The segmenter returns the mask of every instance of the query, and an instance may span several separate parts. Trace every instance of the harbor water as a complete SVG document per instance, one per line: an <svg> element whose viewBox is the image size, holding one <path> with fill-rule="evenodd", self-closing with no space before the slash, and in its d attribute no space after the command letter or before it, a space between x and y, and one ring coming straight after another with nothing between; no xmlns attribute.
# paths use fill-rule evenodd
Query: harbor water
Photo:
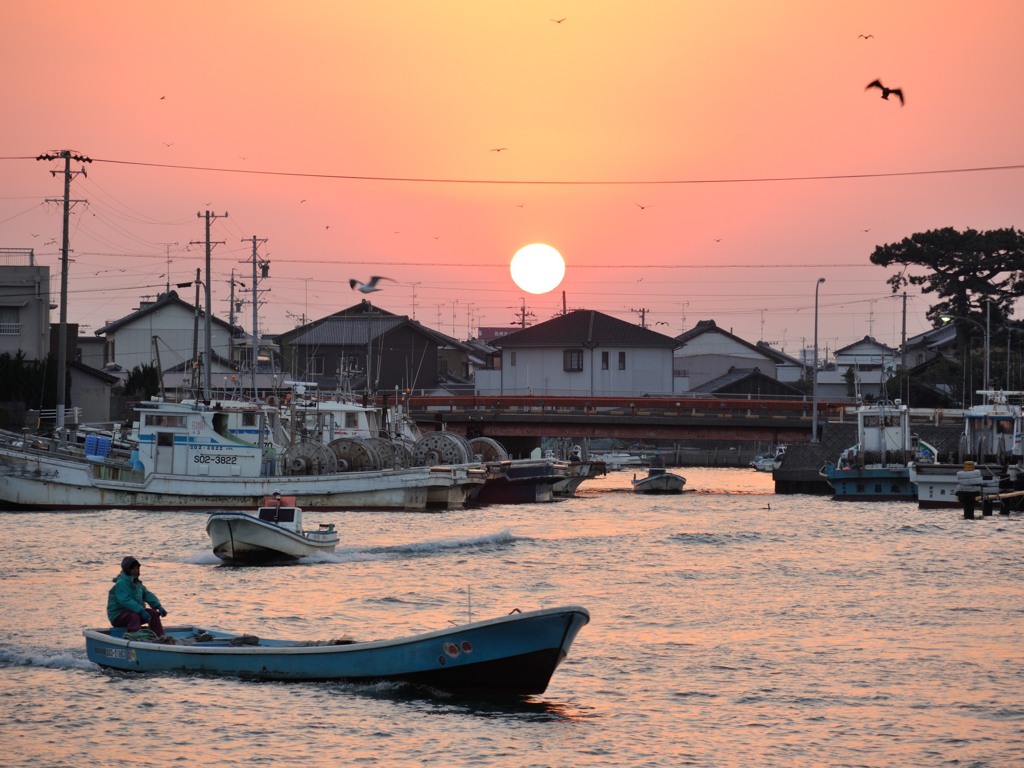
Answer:
<svg viewBox="0 0 1024 768"><path fill-rule="evenodd" d="M0 604L0 764L14 766L473 766L477 768L695 766L738 768L778 766L1006 767L1024 765L1024 601L1021 588L1024 518L1013 514L966 521L959 510L922 510L908 502L832 502L828 497L774 495L771 476L746 469L686 468L687 490L682 496L643 496L630 492L631 471L585 482L575 500L430 513L339 512L307 515L307 526L332 521L343 539L334 555L285 568L223 567L210 551L203 513L109 511L3 514ZM166 622L242 631L268 637L381 639L529 609L579 603L593 614L544 694L515 700L447 696L399 684L263 683L185 675L140 675L105 672L85 659L83 626L105 626L106 593L125 554L142 560L142 579L171 612Z"/></svg>

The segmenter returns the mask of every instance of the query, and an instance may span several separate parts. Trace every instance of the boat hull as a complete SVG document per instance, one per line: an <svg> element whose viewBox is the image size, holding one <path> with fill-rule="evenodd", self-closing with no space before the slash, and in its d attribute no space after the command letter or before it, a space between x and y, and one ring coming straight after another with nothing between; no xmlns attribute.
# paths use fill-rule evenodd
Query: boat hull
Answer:
<svg viewBox="0 0 1024 768"><path fill-rule="evenodd" d="M839 469L829 463L826 467L826 477L834 492L833 499L839 501L915 501L917 497L917 489L910 479L907 467L850 467Z"/></svg>
<svg viewBox="0 0 1024 768"><path fill-rule="evenodd" d="M154 473L147 476L117 465L100 462L88 462L55 454L38 454L0 445L0 509L103 509L110 508L153 509L250 510L285 481L283 477L204 477ZM382 509L415 511L425 509L431 472L429 467L406 469L339 473L328 475L297 475L286 478L289 491L301 496L306 510Z"/></svg>
<svg viewBox="0 0 1024 768"><path fill-rule="evenodd" d="M553 495L557 497L573 497L581 484L586 480L607 474L607 468L604 462L599 460L589 460L591 461L571 462L568 466L568 476L552 485Z"/></svg>
<svg viewBox="0 0 1024 768"><path fill-rule="evenodd" d="M305 557L333 553L339 540L337 533L323 534L314 531L304 535L240 512L215 512L208 518L206 530L210 538L213 552L218 558L229 564L258 565L293 562Z"/></svg>
<svg viewBox="0 0 1024 768"><path fill-rule="evenodd" d="M543 459L539 460L526 459L490 462L485 465L487 470L487 480L470 500L472 505L503 504L543 503L552 501L554 497L553 486L568 477L568 467L566 463Z"/></svg>
<svg viewBox="0 0 1024 768"><path fill-rule="evenodd" d="M633 481L633 489L635 493L646 494L680 494L683 492L686 480L676 475L666 474L641 479Z"/></svg>
<svg viewBox="0 0 1024 768"><path fill-rule="evenodd" d="M543 693L581 628L589 621L589 613L579 605L520 613L399 639L359 643L313 645L280 640L259 640L257 645L229 645L231 634L211 633L212 639L201 643L194 640L203 630L190 627L171 628L167 633L177 641L173 644L124 639L123 630L84 629L88 659L102 667L121 671L201 674L278 681L397 681L426 685L447 692L492 695L526 695Z"/></svg>
<svg viewBox="0 0 1024 768"><path fill-rule="evenodd" d="M932 464L910 464L909 477L916 486L918 507L923 508L937 509L946 508L961 508L961 503L955 494L958 483L957 474L964 468L962 463L936 463ZM999 481L998 477L999 467L994 473L991 466L977 463L974 467L982 472L982 492L988 494L999 492Z"/></svg>

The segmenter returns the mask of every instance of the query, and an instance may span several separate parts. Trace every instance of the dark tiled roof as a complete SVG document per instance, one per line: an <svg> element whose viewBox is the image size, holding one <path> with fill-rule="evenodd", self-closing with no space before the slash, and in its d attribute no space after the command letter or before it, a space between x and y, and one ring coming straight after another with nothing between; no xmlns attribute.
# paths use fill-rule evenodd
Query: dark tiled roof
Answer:
<svg viewBox="0 0 1024 768"><path fill-rule="evenodd" d="M545 322L529 327L494 340L493 345L500 348L557 346L562 347L571 345L586 346L647 347L673 349L678 345L673 338L665 335L593 310L576 310Z"/></svg>
<svg viewBox="0 0 1024 768"><path fill-rule="evenodd" d="M375 339L405 322L404 318L396 317L392 315L368 317L364 316L343 316L333 315L313 324L307 325L303 331L289 340L292 346L313 346L326 345L337 346L341 345L366 346L370 339Z"/></svg>
<svg viewBox="0 0 1024 768"><path fill-rule="evenodd" d="M345 346L364 347L374 340L399 328L406 327L430 340L439 347L448 347L468 352L468 347L460 341L425 326L414 320L384 311L370 313L350 312L360 307L357 306L312 322L278 337L293 346Z"/></svg>
<svg viewBox="0 0 1024 768"><path fill-rule="evenodd" d="M738 369L734 368L727 373L692 389L691 392L710 394L715 393L755 393L770 395L804 395L800 390L766 375L756 368L750 369Z"/></svg>

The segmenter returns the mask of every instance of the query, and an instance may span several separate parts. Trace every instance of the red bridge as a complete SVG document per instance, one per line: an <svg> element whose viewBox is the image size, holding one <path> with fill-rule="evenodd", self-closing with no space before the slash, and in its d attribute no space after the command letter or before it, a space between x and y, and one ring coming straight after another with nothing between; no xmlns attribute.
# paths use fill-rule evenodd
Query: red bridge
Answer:
<svg viewBox="0 0 1024 768"><path fill-rule="evenodd" d="M808 442L811 435L811 417L813 406L811 399L772 399L704 397L633 397L629 398L537 396L411 396L406 399L409 415L425 430L444 428L471 437L486 436L498 439L551 437L584 438L615 438L631 440L667 440L760 441L774 444ZM818 401L819 423L827 420L832 414L839 415L849 402Z"/></svg>

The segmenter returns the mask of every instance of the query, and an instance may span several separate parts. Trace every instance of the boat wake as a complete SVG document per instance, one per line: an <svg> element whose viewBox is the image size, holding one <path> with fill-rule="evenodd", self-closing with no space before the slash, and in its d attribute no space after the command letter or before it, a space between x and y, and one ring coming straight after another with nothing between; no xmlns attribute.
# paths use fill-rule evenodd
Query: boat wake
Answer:
<svg viewBox="0 0 1024 768"><path fill-rule="evenodd" d="M3 646L0 650L0 667L37 667L61 669L73 669L96 670L96 665L87 659L84 654L76 651L38 649L26 650Z"/></svg>
<svg viewBox="0 0 1024 768"><path fill-rule="evenodd" d="M472 550L489 551L511 545L519 541L529 541L529 537L514 536L508 529L498 532L471 537L457 537L377 547L359 547L339 548L332 552L326 552L301 558L294 566L331 563L338 564L357 562L392 560L406 558L418 558ZM209 550L201 550L183 558L183 562L190 564L222 566L223 562Z"/></svg>
<svg viewBox="0 0 1024 768"><path fill-rule="evenodd" d="M305 558L303 562L321 561L326 562L348 562L366 560L380 560L430 556L458 551L477 550L491 550L513 544L518 541L529 540L525 537L517 537L507 529L499 532L472 537L457 537L388 546L363 548L353 548L331 554L320 555L315 558Z"/></svg>

